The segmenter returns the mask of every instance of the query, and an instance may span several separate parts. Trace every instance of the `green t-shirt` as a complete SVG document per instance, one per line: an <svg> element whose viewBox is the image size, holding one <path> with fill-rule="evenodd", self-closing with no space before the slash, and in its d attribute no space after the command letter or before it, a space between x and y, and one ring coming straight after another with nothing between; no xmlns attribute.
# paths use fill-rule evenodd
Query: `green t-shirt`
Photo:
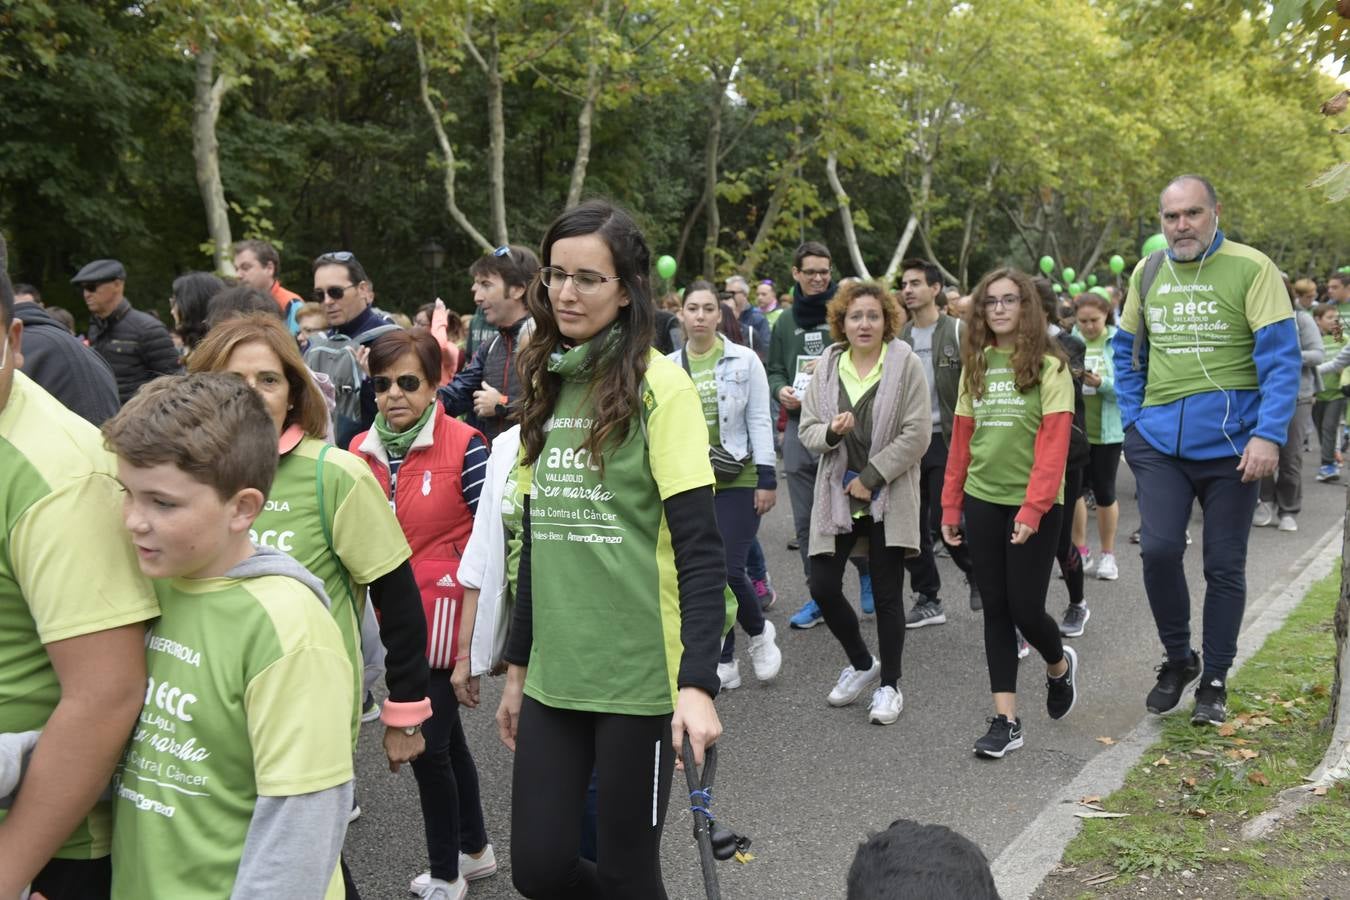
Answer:
<svg viewBox="0 0 1350 900"><path fill-rule="evenodd" d="M282 454L269 497L250 534L255 544L285 551L322 581L353 666L352 689L356 701L352 717L352 745L359 731L363 672L360 633L366 585L390 572L411 557L411 550L386 497L367 464L358 457L307 436L289 452ZM324 492L321 505L317 488L321 453Z"/></svg>
<svg viewBox="0 0 1350 900"><path fill-rule="evenodd" d="M1323 390L1316 394L1316 400L1334 400L1341 397L1340 388L1342 372L1322 374ZM1334 358L1346 345L1345 337L1338 340L1333 334L1323 334L1322 338L1325 357L1328 361ZM1350 307L1350 303L1345 306Z"/></svg>
<svg viewBox="0 0 1350 900"><path fill-rule="evenodd" d="M693 353L686 344L685 351L688 355L689 371L699 396L708 430L709 445L721 444L720 415L715 371L716 363L724 357L723 337L718 336L708 352L701 355ZM752 458L746 463L737 477L729 482L717 482L716 490L724 490L734 488L756 488L758 483L757 471Z"/></svg>
<svg viewBox="0 0 1350 900"><path fill-rule="evenodd" d="M1085 348L1084 368L1099 375L1106 370L1111 349L1108 342L1107 330L1104 329L1097 339L1090 341L1083 337ZM1083 396L1085 412L1085 427L1087 438L1091 444L1102 444L1102 411L1103 401L1101 396L1095 392L1089 394L1085 392Z"/></svg>
<svg viewBox="0 0 1350 900"><path fill-rule="evenodd" d="M604 453L604 473L583 446L592 426L592 398L584 374L589 344L577 347L550 363L565 379L548 425L545 445L532 469L518 468L518 489L530 493L533 640L525 686L526 694L551 707L633 715L665 715L673 711L682 651L677 573L663 502L673 495L715 483L704 439L706 424L698 395L680 367L653 350L642 386L642 422L633 422L623 444Z"/></svg>
<svg viewBox="0 0 1350 900"><path fill-rule="evenodd" d="M1010 353L991 346L985 349L986 363L985 386L982 398L973 402L963 377L955 411L956 415L974 418L974 430L970 446L971 459L965 486L965 492L986 502L1008 506L1020 506L1024 503L1034 460L1036 438L1043 416L1055 413L1074 411L1073 382L1067 364L1049 355L1043 358L1040 384L1023 393L1017 392ZM1063 503L1062 476L1057 502Z"/></svg>
<svg viewBox="0 0 1350 900"><path fill-rule="evenodd" d="M1207 260L1162 264L1144 304L1147 311L1149 359L1143 407L1164 405L1193 394L1217 390L1257 390L1257 370L1253 358L1256 330L1294 316L1280 272L1263 253L1227 239ZM1139 283L1143 261L1131 277L1127 299L1121 315L1121 328L1137 334L1140 312Z"/></svg>
<svg viewBox="0 0 1350 900"><path fill-rule="evenodd" d="M116 460L103 446L98 429L70 411L21 372L15 372L11 395L0 415L0 555L0 733L42 729L61 698L60 686L44 645L150 620L160 613L150 582L142 574L122 521L122 491L116 479ZM58 858L93 859L106 856L110 848L110 804L100 801L55 854Z"/></svg>
<svg viewBox="0 0 1350 900"><path fill-rule="evenodd" d="M1343 332L1350 333L1350 303L1341 303L1336 305L1338 316L1340 320Z"/></svg>
<svg viewBox="0 0 1350 900"><path fill-rule="evenodd" d="M354 701L348 688L353 672L341 634L317 597L299 581L282 575L241 579L164 580L156 583L162 614L147 636L147 698L114 781L113 897L122 900L161 896L185 900L227 897L232 890L257 797L292 797L340 786L353 778L352 749L346 738ZM342 898L341 875L335 870L326 898Z"/></svg>

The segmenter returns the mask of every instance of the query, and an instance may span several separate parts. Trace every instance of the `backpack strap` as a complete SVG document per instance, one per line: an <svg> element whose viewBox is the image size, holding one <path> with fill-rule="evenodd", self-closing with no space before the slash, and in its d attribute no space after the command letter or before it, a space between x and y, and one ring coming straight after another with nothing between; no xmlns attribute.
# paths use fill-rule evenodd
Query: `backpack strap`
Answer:
<svg viewBox="0 0 1350 900"><path fill-rule="evenodd" d="M1136 371L1141 369L1140 359L1141 351L1147 344L1147 326L1146 305L1147 297L1165 258L1165 249L1152 252L1145 262L1141 275L1139 296L1140 300L1139 321L1132 345L1132 368Z"/></svg>

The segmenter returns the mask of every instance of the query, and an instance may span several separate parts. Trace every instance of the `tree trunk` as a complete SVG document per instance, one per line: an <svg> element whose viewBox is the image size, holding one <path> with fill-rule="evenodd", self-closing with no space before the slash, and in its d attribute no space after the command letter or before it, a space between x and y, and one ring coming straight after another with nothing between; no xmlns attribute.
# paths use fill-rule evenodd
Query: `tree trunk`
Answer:
<svg viewBox="0 0 1350 900"><path fill-rule="evenodd" d="M225 73L215 74L216 48L211 45L203 48L197 57L193 108L192 135L196 178L205 210L215 269L221 276L233 276L235 272L232 262L232 239L219 162L219 147L216 130L222 99L231 82Z"/></svg>
<svg viewBox="0 0 1350 900"><path fill-rule="evenodd" d="M781 214L791 182L797 158L795 154L784 162L779 170L778 179L766 208L759 222L755 236L738 269L741 275L748 278L754 275L756 269L763 261L765 247L773 228Z"/></svg>
<svg viewBox="0 0 1350 900"><path fill-rule="evenodd" d="M857 275L869 280L871 276L861 255L857 240L855 227L850 207L850 199L843 187L837 172L838 161L835 153L831 151L827 154L826 167L827 178L839 206L846 245Z"/></svg>
<svg viewBox="0 0 1350 900"><path fill-rule="evenodd" d="M592 61L588 68L587 94L577 118L578 141L566 203L566 209L572 209L581 202L592 143L592 133L594 112L599 91L598 82L598 67Z"/></svg>
<svg viewBox="0 0 1350 900"><path fill-rule="evenodd" d="M903 262L918 225L918 218L916 214L911 213L886 270L884 278L888 282L893 280Z"/></svg>
<svg viewBox="0 0 1350 900"><path fill-rule="evenodd" d="M716 193L719 171L718 165L726 84L719 74L715 74L714 83L716 94L713 98L706 149L704 199L706 222L706 234L702 257L702 274L711 281L715 276L716 251L720 237L720 217Z"/></svg>
<svg viewBox="0 0 1350 900"><path fill-rule="evenodd" d="M681 230L675 257L677 261L683 259L693 228L706 205L706 195L701 193L694 207L687 218Z"/></svg>
<svg viewBox="0 0 1350 900"><path fill-rule="evenodd" d="M444 187L447 209L452 219L471 240L485 251L491 251L493 246L482 233L477 230L458 206L456 196L456 158L438 111L430 95L428 67L420 34L414 33L419 73L419 90L422 103L430 118L438 145L441 151L444 167Z"/></svg>
<svg viewBox="0 0 1350 900"><path fill-rule="evenodd" d="M506 221L504 160L505 138L503 95L503 81L500 69L500 46L496 21L492 20L489 27L489 46L487 78L489 97L490 153L489 181L490 185L491 227L498 246L508 245L509 241Z"/></svg>
<svg viewBox="0 0 1350 900"><path fill-rule="evenodd" d="M964 292L968 283L968 266L972 243L975 214L977 205L983 205L992 192L995 180L1000 164L997 160L990 165L984 185L983 194L973 198L967 209L964 219L962 241L958 264L959 288Z"/></svg>
<svg viewBox="0 0 1350 900"><path fill-rule="evenodd" d="M1114 230L1114 217L1108 217L1091 252L1083 264L1081 270L1085 282L1087 274L1091 272L1096 265L1108 238Z"/></svg>

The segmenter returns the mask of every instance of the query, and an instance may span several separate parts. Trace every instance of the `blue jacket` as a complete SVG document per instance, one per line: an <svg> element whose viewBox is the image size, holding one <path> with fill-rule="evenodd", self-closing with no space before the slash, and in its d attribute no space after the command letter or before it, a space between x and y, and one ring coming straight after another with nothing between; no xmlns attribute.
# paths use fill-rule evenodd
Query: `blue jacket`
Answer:
<svg viewBox="0 0 1350 900"><path fill-rule="evenodd" d="M770 416L768 384L763 365L752 351L718 334L717 339L722 342L723 353L714 366L714 377L717 386L720 440L723 447L737 458L752 457L757 469L760 489L772 490L776 487L776 455L772 420ZM670 361L684 367L684 347L668 355Z"/></svg>

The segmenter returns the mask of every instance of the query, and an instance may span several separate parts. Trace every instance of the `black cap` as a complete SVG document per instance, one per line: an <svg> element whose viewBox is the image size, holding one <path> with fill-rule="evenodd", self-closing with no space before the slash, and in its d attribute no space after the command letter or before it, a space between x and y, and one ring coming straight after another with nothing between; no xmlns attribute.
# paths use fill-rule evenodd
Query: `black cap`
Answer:
<svg viewBox="0 0 1350 900"><path fill-rule="evenodd" d="M71 280L71 284L77 284L95 283L126 279L126 270L120 261L113 259L100 259L87 263Z"/></svg>

